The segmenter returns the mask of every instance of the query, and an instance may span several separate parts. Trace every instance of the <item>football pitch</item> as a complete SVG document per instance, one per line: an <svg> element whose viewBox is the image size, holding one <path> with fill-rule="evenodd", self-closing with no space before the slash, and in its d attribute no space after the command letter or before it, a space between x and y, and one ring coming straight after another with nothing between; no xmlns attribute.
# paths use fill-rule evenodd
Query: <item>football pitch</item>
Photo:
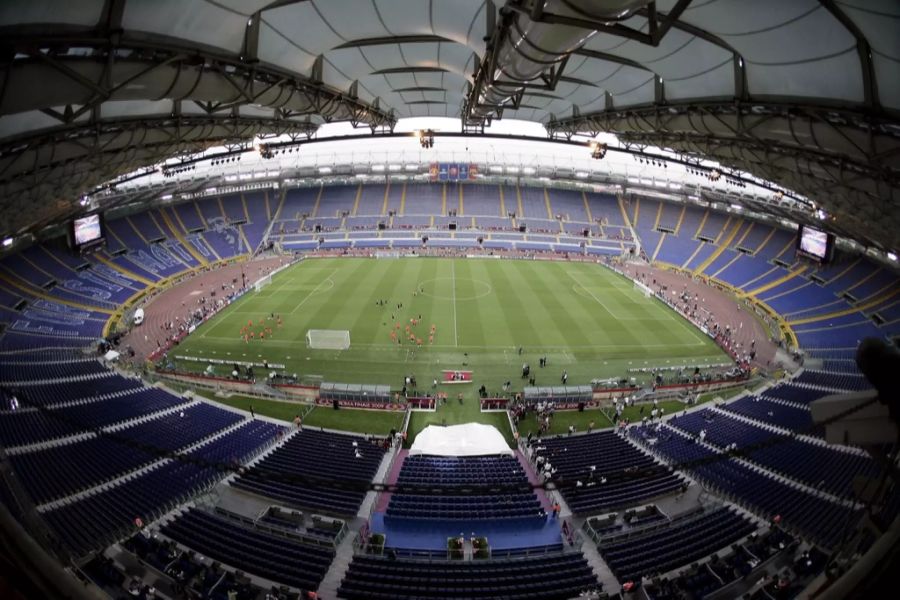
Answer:
<svg viewBox="0 0 900 600"><path fill-rule="evenodd" d="M416 376L420 389L430 389L443 370L473 370L473 384L439 385L442 392L471 394L481 385L499 393L503 382L510 381L514 390L528 384L521 376L522 363L529 363L536 385L560 385L562 371L568 371L568 385L588 384L592 379L628 376L627 369L727 362L725 354L706 336L665 305L634 290L632 282L602 266L590 263L513 260L423 258L372 259L360 258L306 259L275 275L271 283L258 292L250 292L200 327L169 354L200 358L198 362L175 360L181 368L206 369L205 359L260 361L285 364L287 373L295 373L304 381L385 384L399 390L406 375ZM308 349L305 336L310 329L349 330L352 347L344 351ZM256 337L247 343L241 332L251 321ZM266 327L273 331L264 340L257 337ZM230 373L230 365L216 367L219 374ZM539 357L547 358L547 368L539 368ZM406 326L417 341L410 341ZM645 381L648 375L632 374ZM397 331L399 343L391 337Z"/></svg>

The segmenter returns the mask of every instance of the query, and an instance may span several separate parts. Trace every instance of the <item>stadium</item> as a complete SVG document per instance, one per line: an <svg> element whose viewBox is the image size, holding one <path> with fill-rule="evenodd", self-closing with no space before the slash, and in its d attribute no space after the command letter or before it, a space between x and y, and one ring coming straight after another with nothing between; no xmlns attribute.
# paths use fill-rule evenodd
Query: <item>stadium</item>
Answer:
<svg viewBox="0 0 900 600"><path fill-rule="evenodd" d="M0 597L15 599L405 600L420 599L768 600L883 597L898 582L900 403L900 87L900 5L882 0L35 0L0 4L0 391Z"/></svg>

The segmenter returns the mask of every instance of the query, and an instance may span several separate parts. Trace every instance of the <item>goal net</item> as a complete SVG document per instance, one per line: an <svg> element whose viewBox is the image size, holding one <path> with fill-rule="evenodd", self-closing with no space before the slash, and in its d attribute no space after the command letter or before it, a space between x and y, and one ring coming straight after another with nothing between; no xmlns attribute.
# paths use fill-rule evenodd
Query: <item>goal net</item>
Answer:
<svg viewBox="0 0 900 600"><path fill-rule="evenodd" d="M375 251L374 256L379 259L394 258L400 258L401 254L399 250L383 250L379 251Z"/></svg>
<svg viewBox="0 0 900 600"><path fill-rule="evenodd" d="M346 350L350 348L350 332L347 330L322 330L312 329L307 331L306 339L308 347L312 349Z"/></svg>
<svg viewBox="0 0 900 600"><path fill-rule="evenodd" d="M634 289L640 293L641 293L647 298L653 297L653 292L651 288L643 284L636 280L634 280Z"/></svg>
<svg viewBox="0 0 900 600"><path fill-rule="evenodd" d="M257 292L261 291L261 290L272 282L272 276L273 275L269 274L256 281L253 285L254 290Z"/></svg>

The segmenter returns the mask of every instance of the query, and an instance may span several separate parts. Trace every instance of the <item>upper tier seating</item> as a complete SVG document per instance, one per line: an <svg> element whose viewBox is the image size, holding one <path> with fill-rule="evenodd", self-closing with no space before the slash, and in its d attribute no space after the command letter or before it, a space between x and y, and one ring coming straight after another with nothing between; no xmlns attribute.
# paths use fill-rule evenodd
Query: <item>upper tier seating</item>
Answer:
<svg viewBox="0 0 900 600"><path fill-rule="evenodd" d="M162 534L214 560L220 561L248 573L303 590L316 590L334 557L334 550L325 546L316 546L304 543L299 538L261 528L248 527L230 519L197 509L189 509L161 528Z"/></svg>

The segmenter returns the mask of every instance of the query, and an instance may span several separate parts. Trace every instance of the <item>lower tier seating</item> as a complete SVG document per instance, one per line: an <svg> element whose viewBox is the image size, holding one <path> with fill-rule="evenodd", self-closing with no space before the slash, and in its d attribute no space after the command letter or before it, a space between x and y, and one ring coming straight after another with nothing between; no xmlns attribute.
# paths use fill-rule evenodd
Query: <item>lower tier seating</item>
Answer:
<svg viewBox="0 0 900 600"><path fill-rule="evenodd" d="M665 572L682 566L704 557L750 534L755 530L755 525L730 508L720 508L715 510L674 520L663 525L653 525L644 530L629 533L600 544L600 552L620 582L639 581L642 577Z"/></svg>
<svg viewBox="0 0 900 600"><path fill-rule="evenodd" d="M365 495L367 485L375 475L384 454L383 448L360 437L305 429L292 437L288 441L241 477L231 483L234 487L272 498L286 504L339 515L355 514ZM325 482L339 479L342 486L312 485L303 482L307 479Z"/></svg>
<svg viewBox="0 0 900 600"><path fill-rule="evenodd" d="M430 561L362 556L355 557L338 591L338 597L347 600L404 600L442 598L457 600L476 599L561 600L577 597L582 591L599 589L599 582L581 553L567 553L508 560L492 560L457 562Z"/></svg>
<svg viewBox="0 0 900 600"><path fill-rule="evenodd" d="M305 590L316 590L334 557L333 548L304 544L298 539L240 525L231 520L196 509L190 509L160 529L163 534L184 545L208 557L252 574L269 579L277 583L291 586Z"/></svg>

